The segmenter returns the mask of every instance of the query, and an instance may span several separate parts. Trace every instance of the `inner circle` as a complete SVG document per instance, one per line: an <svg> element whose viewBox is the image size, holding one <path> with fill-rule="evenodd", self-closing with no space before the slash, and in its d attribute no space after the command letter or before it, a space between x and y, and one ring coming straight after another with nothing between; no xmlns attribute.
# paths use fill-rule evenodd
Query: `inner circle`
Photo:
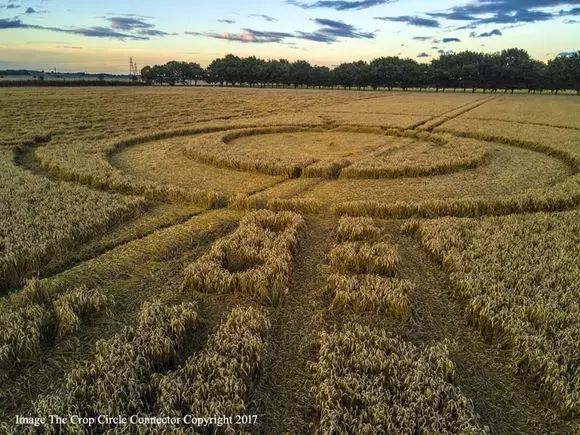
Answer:
<svg viewBox="0 0 580 435"><path fill-rule="evenodd" d="M254 155L258 158L283 158L312 163L319 160L329 160L352 157L368 153L381 147L389 148L412 143L410 139L366 133L334 131L301 131L299 132L287 132L247 135L236 137L230 140L226 137L223 141L233 146L235 152Z"/></svg>
<svg viewBox="0 0 580 435"><path fill-rule="evenodd" d="M463 138L450 138L425 132L409 131L384 131L379 128L341 127L332 130L299 126L282 126L267 128L250 128L201 135L182 142L184 154L192 160L219 167L242 171L258 172L269 175L291 178L301 177L334 178L341 176L349 178L387 178L427 176L474 168L484 163L487 153L486 148L476 141Z"/></svg>

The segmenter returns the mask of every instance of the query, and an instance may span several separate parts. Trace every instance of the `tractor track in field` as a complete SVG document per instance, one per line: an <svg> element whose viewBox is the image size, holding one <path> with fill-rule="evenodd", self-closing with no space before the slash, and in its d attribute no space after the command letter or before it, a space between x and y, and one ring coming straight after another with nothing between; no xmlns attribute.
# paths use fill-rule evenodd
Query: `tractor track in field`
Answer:
<svg viewBox="0 0 580 435"><path fill-rule="evenodd" d="M544 123L527 121L505 120L500 119L496 118L480 117L469 117L470 120L487 121L497 121L507 123L511 123L521 125L528 125L561 129L566 129L571 130L580 131L580 127L569 126Z"/></svg>
<svg viewBox="0 0 580 435"><path fill-rule="evenodd" d="M52 266L49 264L46 269L39 274L39 278L45 278L53 276L84 262L89 261L102 255L114 249L119 248L144 239L156 232L164 230L186 222L191 219L209 212L209 210L203 210L184 214L145 231L139 234L114 242L102 245L98 243L103 236L96 236L93 240L80 246L70 254L69 258ZM123 231L124 227L132 224L136 224L140 221L151 215L155 210L150 208L144 215L129 221L119 223L115 227L108 231L109 233L116 230Z"/></svg>
<svg viewBox="0 0 580 435"><path fill-rule="evenodd" d="M253 403L259 418L259 426L255 428L256 433L264 434L285 433L312 433L315 415L311 406L311 375L308 363L313 360L311 342L325 326L325 321L322 316L323 308L320 293L325 283L324 278L318 269L331 245L331 232L334 226L334 220L327 217L315 216L308 216L300 238L300 246L294 263L289 292L284 302L271 313L272 325L263 366L263 374L254 392Z"/></svg>
<svg viewBox="0 0 580 435"><path fill-rule="evenodd" d="M484 97L479 99L475 102L470 102L455 108L433 116L427 120L414 125L409 130L415 130L419 128L423 125L430 123L438 118L442 118L441 120L425 129L427 131L432 132L434 128L435 128L449 121L473 110L487 103L495 100L501 97L497 96L493 96L489 97ZM447 117L447 113L448 114L459 111L459 112L452 115Z"/></svg>

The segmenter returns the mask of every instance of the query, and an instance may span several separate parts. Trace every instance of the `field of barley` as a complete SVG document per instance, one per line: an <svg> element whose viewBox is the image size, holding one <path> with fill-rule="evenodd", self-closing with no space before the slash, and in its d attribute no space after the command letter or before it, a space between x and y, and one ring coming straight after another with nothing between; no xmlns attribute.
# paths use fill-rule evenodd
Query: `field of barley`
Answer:
<svg viewBox="0 0 580 435"><path fill-rule="evenodd" d="M504 434L580 433L580 99L575 96L251 89L152 88L0 89L0 433L161 433ZM109 419L90 426L74 419L62 427L47 422L37 426L19 424L15 416L46 417L50 415L86 417L85 423L100 416L139 416L140 425ZM194 426L184 417L233 417L223 425ZM160 426L155 418L173 418L173 423Z"/></svg>

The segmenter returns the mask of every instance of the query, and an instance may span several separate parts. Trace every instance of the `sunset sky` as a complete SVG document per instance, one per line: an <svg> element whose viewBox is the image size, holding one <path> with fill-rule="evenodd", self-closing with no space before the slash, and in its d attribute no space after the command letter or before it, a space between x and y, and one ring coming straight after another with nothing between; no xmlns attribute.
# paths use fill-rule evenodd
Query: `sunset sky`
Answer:
<svg viewBox="0 0 580 435"><path fill-rule="evenodd" d="M543 60L555 57L559 53L580 49L580 0L446 0L437 2L416 0L299 0L240 1L230 0L203 1L187 0L94 1L77 2L54 0L0 0L0 69L43 69L48 70L127 73L130 55L141 66L175 60L196 61L205 66L213 59L231 53L243 56L254 55L265 58L305 59L315 64L331 66L347 61L393 55L427 61L446 51L474 50L488 52L514 47L524 48L535 58Z"/></svg>

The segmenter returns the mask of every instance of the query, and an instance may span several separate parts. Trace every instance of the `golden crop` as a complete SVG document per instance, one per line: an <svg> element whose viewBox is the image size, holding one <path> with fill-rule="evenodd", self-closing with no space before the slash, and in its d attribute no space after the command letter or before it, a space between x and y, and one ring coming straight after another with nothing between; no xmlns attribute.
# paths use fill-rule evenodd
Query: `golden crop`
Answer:
<svg viewBox="0 0 580 435"><path fill-rule="evenodd" d="M530 100L524 96L513 95L513 98L504 96L496 100L491 104L484 105L464 115L463 118L467 118L479 121L498 120L506 121L515 124L524 123L532 125L540 125L574 129L580 128L580 123L577 114L580 109L580 102L575 98L560 98L560 96L550 96L546 95L542 97L541 104L530 104Z"/></svg>
<svg viewBox="0 0 580 435"><path fill-rule="evenodd" d="M336 239L341 243L335 245L329 254L330 265L336 273L328 275L326 292L333 298L331 306L334 310L341 311L349 310L357 313L374 312L388 313L396 317L407 318L409 310L408 292L414 288L413 283L407 280L393 277L401 261L397 248L383 241L383 230L370 218L360 218L342 217L336 232Z"/></svg>
<svg viewBox="0 0 580 435"><path fill-rule="evenodd" d="M266 312L260 309L238 307L231 311L215 333L211 335L204 349L197 355L188 358L182 367L177 370L157 378L157 410L160 415L182 416L186 414L199 416L240 415L246 412L249 393L251 385L259 373L262 357L266 344L264 340L270 325Z"/></svg>
<svg viewBox="0 0 580 435"><path fill-rule="evenodd" d="M384 331L350 323L340 331L321 333L318 359L312 366L315 382L313 392L320 417L317 430L321 433L360 434L393 433L447 433L484 434L490 431L479 423L472 404L453 383L454 367L445 345L417 346L397 338L391 338Z"/></svg>
<svg viewBox="0 0 580 435"><path fill-rule="evenodd" d="M376 240L381 237L382 233L379 227L376 226L372 218L363 218L342 217L339 221L339 225L337 229L337 238L339 242L371 241Z"/></svg>
<svg viewBox="0 0 580 435"><path fill-rule="evenodd" d="M340 172L340 177L351 178L380 178L417 177L444 174L461 170L474 168L484 163L489 157L489 147L478 141L461 138L455 138L431 135L423 136L419 132L415 138L422 141L393 149L378 150L369 157L357 161Z"/></svg>
<svg viewBox="0 0 580 435"><path fill-rule="evenodd" d="M140 414L152 410L152 390L151 379L154 373L171 367L185 342L195 329L197 319L196 306L190 302L175 306L167 306L156 302L144 304L139 313L135 327L128 327L110 339L97 341L95 354L92 360L68 373L65 384L55 394L42 396L34 404L34 409L37 415L69 415L75 413L89 417L100 415L125 415ZM44 429L49 433L58 433L58 429L53 426Z"/></svg>
<svg viewBox="0 0 580 435"><path fill-rule="evenodd" d="M370 216L380 218L399 218L452 216L465 217L470 216L501 215L540 211L558 211L568 209L580 204L580 175L575 175L547 188L530 189L524 193L498 196L494 198L482 197L470 197L459 199L437 200L428 200L417 202L400 201L393 203L372 200L352 201L336 204L332 208L337 215L362 216Z"/></svg>
<svg viewBox="0 0 580 435"><path fill-rule="evenodd" d="M293 254L298 242L298 232L303 223L303 219L300 215L290 212L275 213L267 210L260 210L246 215L241 221L238 229L231 235L223 238L214 244L209 252L186 268L183 288L200 292L223 293L240 293L250 295L265 303L277 305L286 294Z"/></svg>
<svg viewBox="0 0 580 435"><path fill-rule="evenodd" d="M43 345L51 345L54 339L77 332L81 324L89 318L108 311L111 300L100 292L82 287L57 292L49 289L40 281L31 280L21 292L14 294L9 305L0 310L0 378L7 373L1 372L5 369L17 367L25 360L29 360L38 355Z"/></svg>
<svg viewBox="0 0 580 435"><path fill-rule="evenodd" d="M143 211L144 203L143 198L96 192L84 187L61 182L55 183L22 171L13 163L11 154L0 148L0 291L17 286L27 277L40 270L53 257L59 256L72 246L88 239L109 227Z"/></svg>
<svg viewBox="0 0 580 435"><path fill-rule="evenodd" d="M399 265L401 260L398 253L397 247L385 242L374 243L354 242L345 242L334 247L329 254L329 258L331 266L340 272L361 273L372 273L386 275L393 275Z"/></svg>
<svg viewBox="0 0 580 435"><path fill-rule="evenodd" d="M513 362L518 371L532 379L546 396L550 397L562 413L573 416L580 410L580 375L578 368L580 322L578 322L580 278L578 263L578 235L580 231L580 212L572 211L553 214L514 215L482 220L444 218L431 221L412 221L404 227L418 236L425 248L442 263L459 293L467 299L467 313L471 322L484 336L513 351Z"/></svg>
<svg viewBox="0 0 580 435"><path fill-rule="evenodd" d="M11 291L0 299L0 395L0 420L13 421L14 415L77 414L204 416L256 413L260 419L257 428L97 427L93 432L110 434L215 432L418 433L489 433L517 433L574 432L580 404L578 364L580 279L577 264L580 192L577 98L450 93L332 92L151 86L143 89L0 89L0 291ZM470 324L489 342L503 347L500 353L466 331L459 307L463 307ZM0 423L0 433L27 433L21 426ZM402 232L415 235L419 243L402 234L394 219L409 219ZM60 433L63 428L43 426L29 433ZM461 337L451 353L446 337ZM68 426L69 433L86 433L87 428ZM530 382L519 384L509 368ZM537 389L553 406L534 397ZM451 301L448 286L461 297ZM112 311L115 317L92 320ZM33 275L44 279L22 284ZM424 249L439 263L428 262Z"/></svg>
<svg viewBox="0 0 580 435"><path fill-rule="evenodd" d="M184 149L184 154L190 158L217 166L246 171L259 172L277 176L284 176L290 178L299 177L304 167L316 161L311 158L287 158L276 156L265 158L261 150L257 152L251 149L247 150L237 150L228 143L240 137L255 135L265 135L271 133L298 132L309 130L305 127L286 127L240 130L229 133L218 133L200 136L195 142Z"/></svg>
<svg viewBox="0 0 580 435"><path fill-rule="evenodd" d="M244 195L235 197L230 206L235 209L242 210L251 210L268 209L275 212L282 211L290 211L300 213L316 213L322 210L322 202L320 201L309 198L291 198L287 199L281 198L268 198L258 194L250 196Z"/></svg>
<svg viewBox="0 0 580 435"><path fill-rule="evenodd" d="M372 274L356 275L330 274L327 279L329 288L334 295L332 303L332 308L339 311L351 310L356 313L373 312L381 312L388 313L394 316L404 318L408 316L409 310L408 292L415 287L410 280L381 276Z"/></svg>
<svg viewBox="0 0 580 435"><path fill-rule="evenodd" d="M67 292L56 298L54 302L54 311L57 322L57 336L63 336L68 335L78 331L83 320L104 311L108 309L110 301L107 297L96 291L85 288L78 288Z"/></svg>

